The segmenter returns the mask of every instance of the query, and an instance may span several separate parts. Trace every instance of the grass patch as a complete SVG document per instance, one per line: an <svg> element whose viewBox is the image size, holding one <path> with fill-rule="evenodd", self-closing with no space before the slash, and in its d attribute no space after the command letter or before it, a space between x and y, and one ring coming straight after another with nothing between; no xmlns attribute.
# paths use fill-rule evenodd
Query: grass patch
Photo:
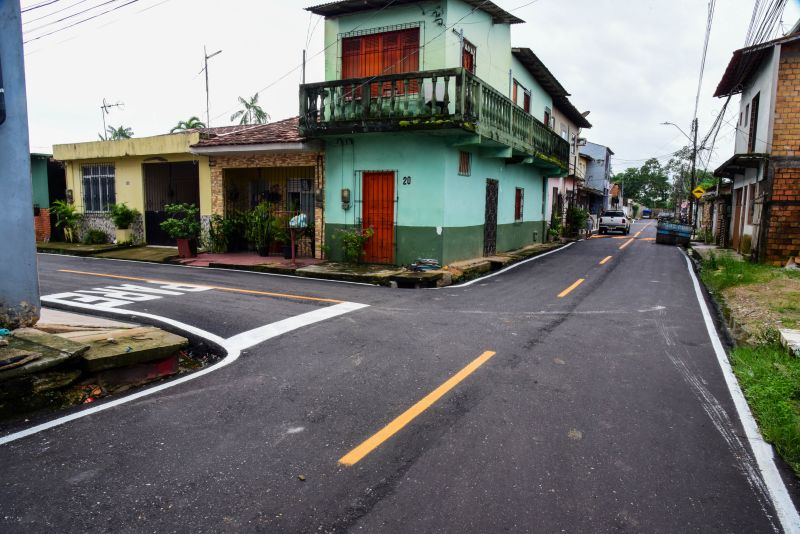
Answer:
<svg viewBox="0 0 800 534"><path fill-rule="evenodd" d="M800 359L790 355L787 350L776 343L753 347L741 346L734 349L730 357L736 375L766 440L773 444L782 457L800 477Z"/></svg>
<svg viewBox="0 0 800 534"><path fill-rule="evenodd" d="M800 279L800 271L794 271L766 265L740 261L724 255L717 257L712 254L710 258L704 261L701 276L707 287L713 291L720 292L725 289L737 286L765 283L778 278L791 278Z"/></svg>

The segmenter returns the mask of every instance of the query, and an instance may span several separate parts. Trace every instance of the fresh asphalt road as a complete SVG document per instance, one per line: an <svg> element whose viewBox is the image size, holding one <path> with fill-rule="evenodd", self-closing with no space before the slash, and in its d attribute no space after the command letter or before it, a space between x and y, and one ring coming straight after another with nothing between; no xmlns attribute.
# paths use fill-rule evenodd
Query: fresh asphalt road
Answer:
<svg viewBox="0 0 800 534"><path fill-rule="evenodd" d="M1 445L0 528L3 532L617 532L780 532L781 525L757 469L708 335L683 253L677 248L653 244L654 227L643 222L633 226L637 239L590 239L465 287L413 291L245 273L92 259L39 256L41 294L75 300L88 294L120 300L114 308L161 316L194 326L225 340L268 324L285 325L346 302L368 305L297 328L246 349L235 362L196 379ZM124 284L165 291L149 301L125 302ZM47 419L2 428L7 436ZM175 284L203 285L202 291Z"/></svg>

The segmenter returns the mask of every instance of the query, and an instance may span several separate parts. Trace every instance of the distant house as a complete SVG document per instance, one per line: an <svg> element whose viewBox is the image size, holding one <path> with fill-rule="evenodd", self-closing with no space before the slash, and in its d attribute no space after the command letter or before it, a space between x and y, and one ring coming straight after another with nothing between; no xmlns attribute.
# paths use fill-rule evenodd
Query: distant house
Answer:
<svg viewBox="0 0 800 534"><path fill-rule="evenodd" d="M610 158L615 153L608 147L594 143L588 142L580 150L581 154L589 158L587 166L584 190L587 197L589 212L595 216L610 208L611 168Z"/></svg>
<svg viewBox="0 0 800 534"><path fill-rule="evenodd" d="M740 94L735 153L715 171L715 175L732 180L731 216L724 226L729 232L731 247L756 260L778 265L785 263L789 257L800 253L800 119L800 26L796 25L788 35L779 39L735 51L715 93L716 97L729 97ZM726 216L719 210L715 218L722 219Z"/></svg>
<svg viewBox="0 0 800 534"><path fill-rule="evenodd" d="M511 47L511 26L524 22L492 2L476 0L444 0L436 3L407 0L344 0L307 8L313 13L325 17L325 33L337 42L326 50L325 81L301 86L300 128L303 135L325 143L325 241L334 259L342 256L342 243L335 238L339 231L371 231L363 260L374 263L401 264L431 257L443 263L506 251L545 239L546 177L568 173L570 155L569 142L552 129L555 85L547 86L543 69L526 61L527 53Z"/></svg>

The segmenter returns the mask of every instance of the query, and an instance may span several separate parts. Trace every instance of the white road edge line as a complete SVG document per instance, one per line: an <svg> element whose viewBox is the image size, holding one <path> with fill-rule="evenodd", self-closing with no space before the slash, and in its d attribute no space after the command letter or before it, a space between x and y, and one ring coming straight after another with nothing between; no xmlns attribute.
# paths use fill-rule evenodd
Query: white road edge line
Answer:
<svg viewBox="0 0 800 534"><path fill-rule="evenodd" d="M201 377L228 366L239 358L241 351L270 339L305 326L367 307L368 305L346 302L310 312L255 329L226 339L196 327L165 317L137 311L101 307L102 311L121 315L142 317L169 325L207 340L220 346L226 351L226 355L222 360L211 366L191 374L137 392L115 400L92 406L69 415L62 417L16 432L0 437L0 446L41 432L154 394ZM79 303L69 303L70 307L96 311L100 307Z"/></svg>
<svg viewBox="0 0 800 534"><path fill-rule="evenodd" d="M690 259L685 257L696 295L712 345L747 438L749 442L762 476L767 487L779 520L786 534L800 534L800 516L792 501L774 461L774 449L763 439L733 371L714 324Z"/></svg>
<svg viewBox="0 0 800 534"><path fill-rule="evenodd" d="M494 273L469 281L465 283L452 286L448 286L440 288L430 288L433 289L456 289L470 286L474 284L478 283L499 275L528 263L542 258L551 254L565 250L574 244L574 242L570 242L562 247L527 259L513 264Z"/></svg>

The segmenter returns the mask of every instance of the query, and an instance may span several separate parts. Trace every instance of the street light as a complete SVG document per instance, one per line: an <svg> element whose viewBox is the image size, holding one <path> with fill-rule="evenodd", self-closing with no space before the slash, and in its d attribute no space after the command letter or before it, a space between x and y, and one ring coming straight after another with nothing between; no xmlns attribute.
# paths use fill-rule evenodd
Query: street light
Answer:
<svg viewBox="0 0 800 534"><path fill-rule="evenodd" d="M689 222L695 229L695 224L694 209L695 199L692 193L696 186L696 172L697 146L698 120L695 117L692 122L692 130L693 136L691 137L684 132L679 126L671 122L663 122L662 125L671 125L678 129L689 141L692 145L692 159L691 180L691 184L689 200L690 204L689 217Z"/></svg>

